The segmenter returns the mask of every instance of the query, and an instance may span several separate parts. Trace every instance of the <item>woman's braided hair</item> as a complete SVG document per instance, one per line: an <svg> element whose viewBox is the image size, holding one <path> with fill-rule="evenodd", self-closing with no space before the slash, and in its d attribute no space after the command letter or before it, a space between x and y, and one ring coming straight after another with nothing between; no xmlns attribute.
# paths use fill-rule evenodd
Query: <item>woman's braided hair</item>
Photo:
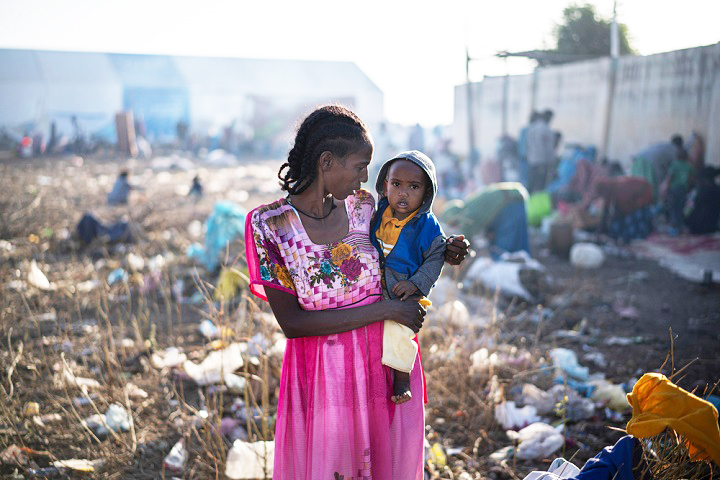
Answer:
<svg viewBox="0 0 720 480"><path fill-rule="evenodd" d="M349 154L371 145L367 126L351 110L339 105L327 105L316 109L304 119L297 131L294 144L288 155L288 161L282 165L278 173L281 189L292 194L300 194L312 184L317 174L319 157L324 151L329 151L339 158L343 158Z"/></svg>

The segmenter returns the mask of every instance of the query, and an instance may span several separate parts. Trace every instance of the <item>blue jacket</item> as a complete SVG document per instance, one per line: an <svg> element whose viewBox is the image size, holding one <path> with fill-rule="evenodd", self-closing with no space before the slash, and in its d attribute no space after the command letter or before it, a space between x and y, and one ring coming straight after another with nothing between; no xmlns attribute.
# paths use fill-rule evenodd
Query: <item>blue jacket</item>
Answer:
<svg viewBox="0 0 720 480"><path fill-rule="evenodd" d="M376 189L380 197L376 214L371 223L370 230L370 239L380 254L381 265L384 270L386 291L385 295L390 298L396 298L392 294L392 287L400 280L411 280L426 297L440 275L444 261L445 243L445 235L431 208L437 189L437 184L434 166L429 158L419 151L409 151L397 155L388 161L381 167L376 185ZM417 214L403 227L396 244L388 256L384 256L382 248L377 239L377 232L381 224L383 213L390 203L384 193L384 181L389 169L389 164L398 159L409 160L421 167L432 183Z"/></svg>

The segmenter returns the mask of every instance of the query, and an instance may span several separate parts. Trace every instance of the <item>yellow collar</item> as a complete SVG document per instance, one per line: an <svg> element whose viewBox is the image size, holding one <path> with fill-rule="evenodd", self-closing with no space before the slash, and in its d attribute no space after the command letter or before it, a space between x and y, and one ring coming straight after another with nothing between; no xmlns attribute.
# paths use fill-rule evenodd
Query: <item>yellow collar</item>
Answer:
<svg viewBox="0 0 720 480"><path fill-rule="evenodd" d="M414 211L403 220L399 220L393 216L391 207L388 204L388 206L383 213L382 220L381 224L383 228L387 228L393 226L396 228L402 228L418 213L419 209Z"/></svg>

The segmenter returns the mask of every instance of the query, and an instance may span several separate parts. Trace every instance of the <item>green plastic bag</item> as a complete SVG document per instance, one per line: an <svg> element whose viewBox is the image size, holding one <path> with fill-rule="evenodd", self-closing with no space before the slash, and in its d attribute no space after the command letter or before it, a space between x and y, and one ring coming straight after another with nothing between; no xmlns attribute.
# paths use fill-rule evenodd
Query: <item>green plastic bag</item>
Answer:
<svg viewBox="0 0 720 480"><path fill-rule="evenodd" d="M529 196L526 205L528 224L535 227L539 227L543 219L551 214L552 210L552 203L550 194L547 192L537 192Z"/></svg>

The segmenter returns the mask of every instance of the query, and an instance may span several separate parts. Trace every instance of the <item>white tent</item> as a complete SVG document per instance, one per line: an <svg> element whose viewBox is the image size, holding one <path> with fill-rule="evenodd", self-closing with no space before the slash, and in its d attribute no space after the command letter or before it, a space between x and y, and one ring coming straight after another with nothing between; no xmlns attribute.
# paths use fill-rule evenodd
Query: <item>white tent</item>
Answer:
<svg viewBox="0 0 720 480"><path fill-rule="evenodd" d="M15 50L0 49L0 126L16 134L42 132L47 140L50 123L55 122L60 135L74 136L71 118L76 117L83 134L95 134L114 141L114 115L121 110L132 110L137 121L141 118L150 139L166 140L175 136L178 122L187 122L193 132L203 135L229 127L252 138L265 138L276 148L284 149L298 118L319 103L338 102L348 105L374 129L383 121L383 94L355 64L348 62L244 59Z"/></svg>
<svg viewBox="0 0 720 480"><path fill-rule="evenodd" d="M114 114L122 108L122 87L105 54L17 50L0 50L0 125L15 131L24 130L29 132L40 131L47 137L50 123L56 122L59 134L70 136L74 134L71 119L74 115L85 133L97 133L108 138L114 138Z"/></svg>

